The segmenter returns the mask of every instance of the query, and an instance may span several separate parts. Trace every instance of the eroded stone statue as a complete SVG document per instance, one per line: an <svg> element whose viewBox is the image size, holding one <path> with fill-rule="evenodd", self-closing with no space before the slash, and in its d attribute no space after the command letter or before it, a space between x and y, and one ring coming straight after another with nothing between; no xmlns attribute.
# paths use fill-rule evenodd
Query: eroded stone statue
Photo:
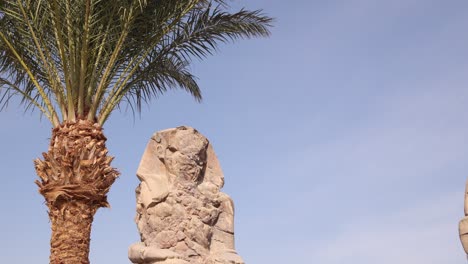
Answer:
<svg viewBox="0 0 468 264"><path fill-rule="evenodd" d="M464 211L465 217L460 221L459 226L459 233L461 242L465 252L468 256L468 180L467 182L465 192L464 207Z"/></svg>
<svg viewBox="0 0 468 264"><path fill-rule="evenodd" d="M129 249L129 259L136 264L244 264L242 258L236 253L234 245L234 212L233 203L230 197L220 191L224 183L224 177L217 158L211 145L207 139L193 128L187 127L180 127L173 129L164 130L154 134L148 144L138 168L137 175L141 182L136 190L137 202L137 214L135 219L141 238L141 242L133 244Z"/></svg>

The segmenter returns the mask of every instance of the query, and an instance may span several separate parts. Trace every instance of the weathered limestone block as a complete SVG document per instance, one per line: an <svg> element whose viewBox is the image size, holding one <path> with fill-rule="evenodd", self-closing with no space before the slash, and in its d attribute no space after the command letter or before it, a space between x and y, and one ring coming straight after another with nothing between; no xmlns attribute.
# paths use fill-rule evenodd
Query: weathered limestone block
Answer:
<svg viewBox="0 0 468 264"><path fill-rule="evenodd" d="M464 211L465 217L460 221L459 226L459 233L461 242L463 247L466 254L468 254L468 180L467 182L465 192L464 207Z"/></svg>
<svg viewBox="0 0 468 264"><path fill-rule="evenodd" d="M173 129L164 130L154 134L147 146L137 171L137 176L141 182L136 190L137 202L137 214L135 219L141 238L141 242L133 244L129 249L129 259L136 264L244 264L242 258L236 253L234 245L234 208L232 199L220 191L224 184L224 177L219 162L209 141L193 128L185 127L180 127Z"/></svg>

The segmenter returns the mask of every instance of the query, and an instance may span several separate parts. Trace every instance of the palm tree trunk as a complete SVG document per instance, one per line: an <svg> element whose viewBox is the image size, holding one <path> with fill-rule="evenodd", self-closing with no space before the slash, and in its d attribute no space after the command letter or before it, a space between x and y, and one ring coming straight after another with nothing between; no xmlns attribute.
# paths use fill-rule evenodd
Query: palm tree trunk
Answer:
<svg viewBox="0 0 468 264"><path fill-rule="evenodd" d="M36 172L42 181L36 181L39 187L39 191L45 198L49 211L49 216L52 228L50 264L89 264L90 231L94 215L99 208L108 206L107 199L107 194L112 184L118 176L118 172L110 165L113 158L107 155L107 149L105 145L106 139L100 126L84 120L71 123L66 123L53 129L48 152L43 154L43 160L35 159Z"/></svg>
<svg viewBox="0 0 468 264"><path fill-rule="evenodd" d="M67 263L84 264L89 264L89 259L90 237L92 221L97 208L93 208L87 204L82 202L70 202L62 204L63 208L60 210L55 207L49 208L49 217L51 221L52 230L50 262L52 264L63 264Z"/></svg>

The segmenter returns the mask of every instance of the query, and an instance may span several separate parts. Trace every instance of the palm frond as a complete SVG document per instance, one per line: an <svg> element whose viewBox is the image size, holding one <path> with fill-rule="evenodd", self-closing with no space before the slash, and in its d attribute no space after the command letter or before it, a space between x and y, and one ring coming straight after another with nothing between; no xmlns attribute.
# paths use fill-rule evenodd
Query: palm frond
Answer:
<svg viewBox="0 0 468 264"><path fill-rule="evenodd" d="M84 119L103 124L113 110L123 102L134 104L136 110L140 111L142 103L147 103L169 89L184 89L200 101L201 93L195 77L190 73L189 66L193 58L203 59L214 52L220 43L230 42L242 38L261 37L268 36L272 19L258 11L241 10L234 13L229 12L229 0L116 0L112 1L96 0L9 0L0 0L0 88L0 97L4 106L12 96L21 96L27 107L38 108L56 127L60 122Z"/></svg>

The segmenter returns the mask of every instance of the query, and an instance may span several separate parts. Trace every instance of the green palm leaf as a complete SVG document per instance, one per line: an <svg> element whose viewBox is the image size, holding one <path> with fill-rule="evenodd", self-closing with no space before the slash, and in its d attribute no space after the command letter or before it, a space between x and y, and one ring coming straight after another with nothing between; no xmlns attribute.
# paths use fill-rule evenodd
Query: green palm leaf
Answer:
<svg viewBox="0 0 468 264"><path fill-rule="evenodd" d="M272 20L260 11L241 10L230 14L228 1L188 0L179 1L161 0L117 0L113 1L93 0L13 0L0 2L0 71L2 78L0 82L0 102L4 107L13 96L20 96L27 107L37 108L56 126L63 122L84 119L103 124L114 109L124 102L128 102L139 111L141 106L169 89L184 89L197 99L201 100L200 88L188 67L193 58L203 59L214 52L220 43L228 42L242 38L268 36Z"/></svg>

